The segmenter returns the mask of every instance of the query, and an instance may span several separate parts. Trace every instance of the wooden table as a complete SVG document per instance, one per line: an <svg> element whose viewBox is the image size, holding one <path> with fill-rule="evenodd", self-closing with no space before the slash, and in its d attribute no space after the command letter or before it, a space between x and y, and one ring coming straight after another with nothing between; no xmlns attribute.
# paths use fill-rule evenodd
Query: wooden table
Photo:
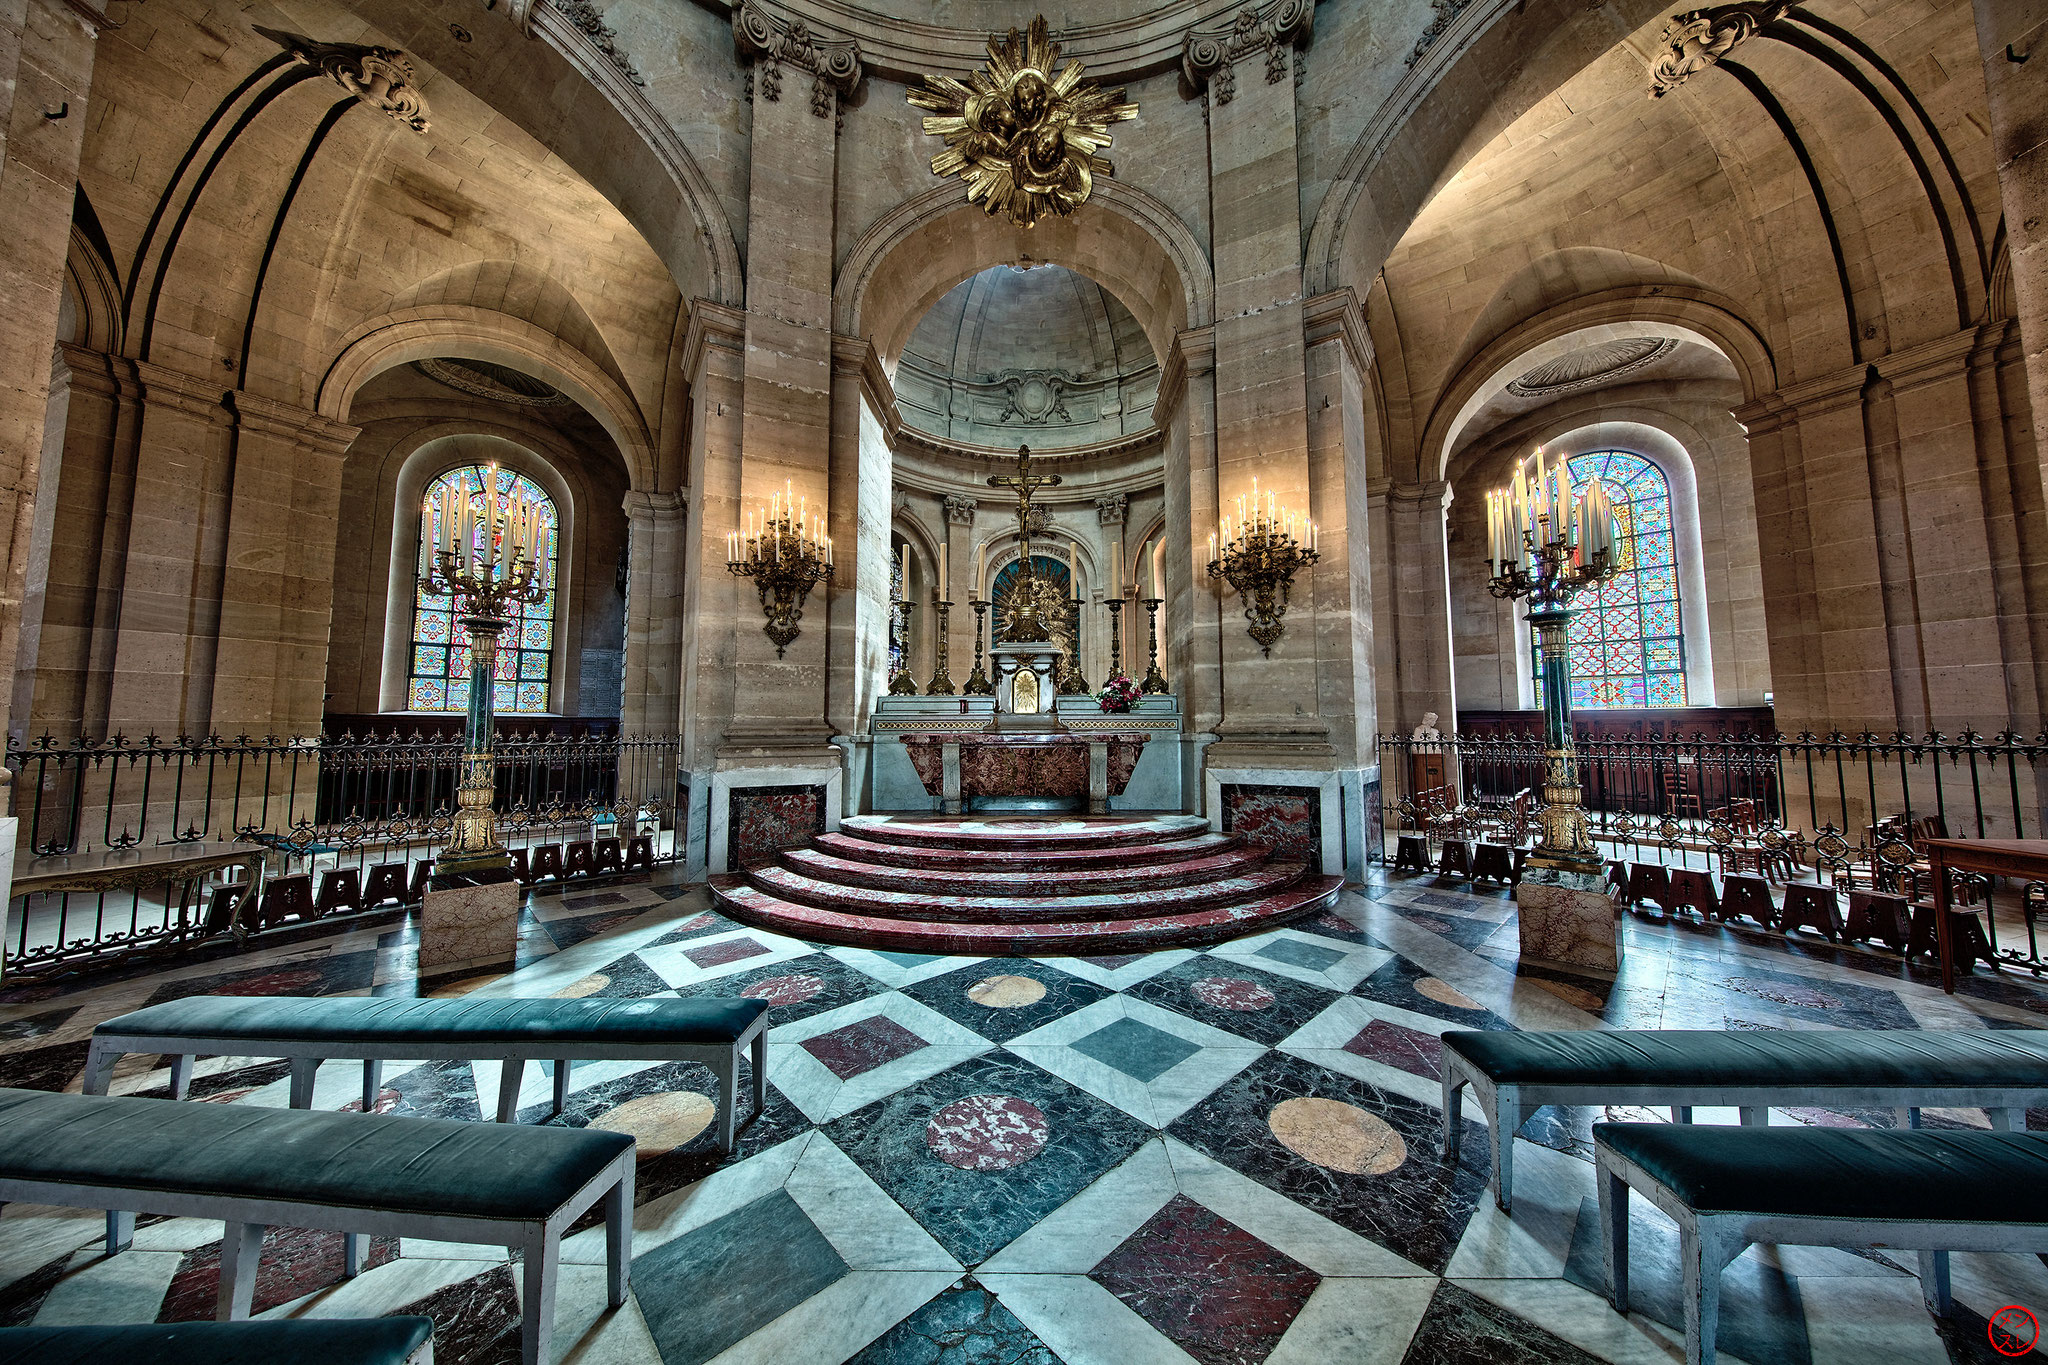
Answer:
<svg viewBox="0 0 2048 1365"><path fill-rule="evenodd" d="M1955 988L1954 956L1950 936L1951 899L1947 873L1954 870L1991 876L2004 876L2032 880L2048 880L2048 840L1978 840L1934 839L1920 844L1933 881L1936 910L1936 935L1944 990L1952 994Z"/></svg>
<svg viewBox="0 0 2048 1365"><path fill-rule="evenodd" d="M191 886L204 875L231 867L247 868L249 887L238 906L253 908L261 893L267 849L255 843L236 840L171 843L97 852L39 857L17 867L10 891L11 899L50 893L100 893L179 884L182 888L178 911L181 921L190 910ZM234 924L241 925L242 918L238 913Z"/></svg>

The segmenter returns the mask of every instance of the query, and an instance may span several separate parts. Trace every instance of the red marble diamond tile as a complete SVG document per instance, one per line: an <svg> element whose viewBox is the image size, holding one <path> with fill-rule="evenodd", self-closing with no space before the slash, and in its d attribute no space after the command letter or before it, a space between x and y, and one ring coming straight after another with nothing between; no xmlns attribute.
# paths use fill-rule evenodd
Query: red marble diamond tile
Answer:
<svg viewBox="0 0 2048 1365"><path fill-rule="evenodd" d="M877 1015L803 1041L800 1045L842 1080L848 1080L928 1046L927 1041L885 1016Z"/></svg>
<svg viewBox="0 0 2048 1365"><path fill-rule="evenodd" d="M1441 1041L1426 1033L1377 1018L1344 1045L1343 1050L1433 1080L1441 1080Z"/></svg>
<svg viewBox="0 0 2048 1365"><path fill-rule="evenodd" d="M722 965L769 952L769 948L749 938L743 938L686 950L682 954L701 970Z"/></svg>
<svg viewBox="0 0 2048 1365"><path fill-rule="evenodd" d="M1092 1270L1089 1275L1202 1365L1257 1365L1271 1353L1321 1281L1315 1272L1184 1195L1178 1195Z"/></svg>

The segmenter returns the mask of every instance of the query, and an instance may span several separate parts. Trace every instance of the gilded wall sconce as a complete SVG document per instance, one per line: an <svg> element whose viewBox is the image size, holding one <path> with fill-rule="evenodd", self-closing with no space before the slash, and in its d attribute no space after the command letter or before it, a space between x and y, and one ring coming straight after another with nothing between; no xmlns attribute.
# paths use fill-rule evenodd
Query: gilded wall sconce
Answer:
<svg viewBox="0 0 2048 1365"><path fill-rule="evenodd" d="M728 534L728 570L736 575L754 579L766 620L763 632L775 643L779 659L798 635L803 603L813 586L833 577L833 539L823 531L823 517L807 511L807 499L795 499L788 483L783 494L774 495L768 508L749 515L745 528Z"/></svg>
<svg viewBox="0 0 2048 1365"><path fill-rule="evenodd" d="M1261 501L1255 479L1249 500L1240 496L1236 518L1224 517L1220 532L1210 536L1209 576L1226 580L1242 597L1250 635L1267 655L1284 632L1284 618L1294 574L1319 560L1317 524L1278 505L1270 491Z"/></svg>

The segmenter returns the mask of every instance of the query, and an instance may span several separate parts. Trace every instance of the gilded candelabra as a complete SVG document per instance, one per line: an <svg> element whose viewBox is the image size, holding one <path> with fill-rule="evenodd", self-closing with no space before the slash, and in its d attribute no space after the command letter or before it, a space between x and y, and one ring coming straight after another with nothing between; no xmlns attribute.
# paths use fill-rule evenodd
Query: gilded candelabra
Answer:
<svg viewBox="0 0 2048 1365"><path fill-rule="evenodd" d="M919 689L909 667L909 647L911 620L915 605L905 599L894 604L898 613L898 640L902 642L902 651L899 668L891 677L888 688L889 695L917 695Z"/></svg>
<svg viewBox="0 0 2048 1365"><path fill-rule="evenodd" d="M954 695L956 690L949 673L949 642L947 637L949 614L953 603L941 599L936 588L933 595L936 618L935 657L934 672L925 689L925 695Z"/></svg>
<svg viewBox="0 0 2048 1365"><path fill-rule="evenodd" d="M798 635L803 604L813 586L828 581L834 572L832 538L824 533L822 516L807 513L807 499L795 500L787 483L784 493L774 495L768 509L750 515L744 530L728 533L728 568L733 574L754 579L765 616L764 633L772 640L779 659Z"/></svg>
<svg viewBox="0 0 2048 1365"><path fill-rule="evenodd" d="M1078 591L1078 578L1070 572L1070 579L1076 590L1070 601L1071 611L1073 649L1070 654L1063 658L1057 680L1056 691L1058 695L1089 695L1092 691L1083 672L1080 654L1080 633L1081 609L1084 603ZM1056 581L1051 585L1057 589Z"/></svg>
<svg viewBox="0 0 2048 1365"><path fill-rule="evenodd" d="M1280 507L1269 491L1262 506L1255 478L1250 498L1239 497L1237 516L1223 518L1220 548L1217 534L1211 533L1208 575L1226 580L1243 598L1249 633L1267 657L1282 634L1291 585L1297 572L1319 561L1317 524Z"/></svg>
<svg viewBox="0 0 2048 1365"><path fill-rule="evenodd" d="M983 644L984 618L990 604L987 600L973 599L968 603L975 615L974 663L972 672L961 688L963 695L974 696L989 696L994 694L996 688L985 673Z"/></svg>
<svg viewBox="0 0 2048 1365"><path fill-rule="evenodd" d="M1159 666L1157 616L1159 607L1163 604L1164 598L1153 597L1140 600L1148 615L1148 644L1149 662L1147 672L1140 685L1140 694L1145 695L1166 694L1170 689L1166 678Z"/></svg>
<svg viewBox="0 0 2048 1365"><path fill-rule="evenodd" d="M489 466L480 496L443 486L423 510L436 534L423 537L418 576L428 593L450 597L468 636L469 684L464 743L452 829L435 862L437 876L470 876L505 870L511 863L495 832L494 696L498 639L510 623L510 607L541 602L547 591L545 560L540 551L548 532L543 507L513 495L501 508L496 465Z"/></svg>
<svg viewBox="0 0 2048 1365"><path fill-rule="evenodd" d="M1568 468L1560 459L1547 472L1539 449L1533 484L1518 463L1512 484L1488 494L1490 594L1501 600L1528 599L1526 619L1536 628L1541 656L1547 763L1540 839L1532 857L1533 864L1577 872L1597 872L1601 858L1585 824L1572 728L1568 624L1575 614L1571 604L1579 593L1613 576L1619 568L1613 512L1604 486L1590 479L1575 499Z"/></svg>
<svg viewBox="0 0 2048 1365"><path fill-rule="evenodd" d="M1109 680L1125 677L1121 662L1121 638L1120 615L1124 603L1121 597L1111 597L1102 604L1111 613L1110 649L1111 655Z"/></svg>

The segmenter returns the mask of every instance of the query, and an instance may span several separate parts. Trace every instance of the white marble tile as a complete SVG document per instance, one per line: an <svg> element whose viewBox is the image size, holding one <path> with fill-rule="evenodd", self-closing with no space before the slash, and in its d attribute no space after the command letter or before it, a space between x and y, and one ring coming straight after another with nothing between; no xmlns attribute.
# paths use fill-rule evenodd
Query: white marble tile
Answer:
<svg viewBox="0 0 2048 1365"><path fill-rule="evenodd" d="M958 1271L865 1271L855 1270L711 1359L708 1365L769 1365L773 1362L842 1361L858 1351L956 1281Z"/></svg>
<svg viewBox="0 0 2048 1365"><path fill-rule="evenodd" d="M337 1318L380 1316L393 1313L448 1286L471 1278L489 1268L473 1259L431 1259L402 1257L258 1315L262 1317Z"/></svg>
<svg viewBox="0 0 2048 1365"><path fill-rule="evenodd" d="M1436 1108L1442 1103L1441 1082L1344 1050L1344 1045L1376 1019L1440 1037L1443 1031L1461 1026L1361 997L1345 996L1332 1001L1327 1008L1280 1044L1280 1050ZM1466 1113L1484 1122L1477 1104L1467 1101Z"/></svg>
<svg viewBox="0 0 2048 1365"><path fill-rule="evenodd" d="M1331 1278L1320 1284L1263 1365L1400 1365L1438 1286L1435 1276L1403 1279Z"/></svg>
<svg viewBox="0 0 2048 1365"><path fill-rule="evenodd" d="M1104 999L1011 1040L1007 1049L1155 1127L1163 1128L1258 1058L1265 1049L1242 1038L1131 997L1118 995ZM1198 1050L1147 1082L1074 1048L1074 1044L1126 1018L1184 1040Z"/></svg>
<svg viewBox="0 0 2048 1365"><path fill-rule="evenodd" d="M1196 950L1174 949L1137 955L1135 960L1115 966L1105 966L1100 961L1071 957L1052 957L1041 959L1060 970L1108 989L1123 990L1198 955Z"/></svg>
<svg viewBox="0 0 2048 1365"><path fill-rule="evenodd" d="M163 1296L184 1259L182 1253L130 1250L109 1258L86 1249L74 1255L68 1272L49 1289L33 1320L35 1326L51 1326L154 1322Z"/></svg>
<svg viewBox="0 0 2048 1365"><path fill-rule="evenodd" d="M651 1365L661 1357L632 1296L616 1310L608 1308L608 1273L602 1265L563 1264L557 1281L554 1324L549 1365Z"/></svg>
<svg viewBox="0 0 2048 1365"><path fill-rule="evenodd" d="M1347 992L1394 956L1385 950L1286 928L1216 946L1208 951L1213 955L1310 984ZM1341 952L1342 956L1325 967L1309 966L1268 955L1268 951L1290 943L1317 950Z"/></svg>
<svg viewBox="0 0 2048 1365"><path fill-rule="evenodd" d="M776 1189L781 1188L815 1134L804 1134L723 1168L697 1182L635 1208L633 1254L637 1259L663 1244L729 1213ZM605 1259L604 1228L589 1228L563 1241L563 1260L602 1264Z"/></svg>
<svg viewBox="0 0 2048 1365"><path fill-rule="evenodd" d="M1800 1299L1805 1315L1812 1365L1862 1365L1881 1360L1890 1365L1947 1365L1951 1358L1924 1307L1918 1277L1800 1280Z"/></svg>
<svg viewBox="0 0 2048 1365"><path fill-rule="evenodd" d="M798 940L760 930L741 928L664 945L637 949L639 957L671 987L696 985L812 954L817 949ZM749 939L768 950L734 960L700 967L688 954ZM623 955L615 952L599 960L586 962L549 985L554 990Z"/></svg>
<svg viewBox="0 0 2048 1365"><path fill-rule="evenodd" d="M58 1209L48 1206L12 1204L0 1208L0 1289L60 1258L88 1247L105 1236L105 1214L95 1211Z"/></svg>
<svg viewBox="0 0 2048 1365"><path fill-rule="evenodd" d="M1053 1275L982 1274L980 1283L996 1294L1010 1311L1068 1365L1194 1365L1193 1358L1151 1327L1110 1292L1083 1276Z"/></svg>
<svg viewBox="0 0 2048 1365"><path fill-rule="evenodd" d="M136 1250L185 1252L223 1239L225 1226L222 1221L194 1218L174 1218L164 1222L138 1226L135 1230L133 1245ZM95 1214L94 1219L103 1221L103 1215Z"/></svg>
<svg viewBox="0 0 2048 1365"><path fill-rule="evenodd" d="M854 1271L942 1271L957 1275L962 1267L912 1218L824 1134L816 1134L785 1182L784 1189Z"/></svg>
<svg viewBox="0 0 2048 1365"><path fill-rule="evenodd" d="M990 1050L994 1046L980 1035L893 990L769 1030L769 1080L814 1123L825 1123ZM878 1015L884 1016L926 1041L926 1046L844 1080L799 1044Z"/></svg>
<svg viewBox="0 0 2048 1365"><path fill-rule="evenodd" d="M981 1265L979 1273L1085 1274L1167 1204L1179 1189L1164 1140L1155 1138Z"/></svg>
<svg viewBox="0 0 2048 1365"><path fill-rule="evenodd" d="M823 949L826 953L893 989L899 989L987 959L977 956L961 956L890 955L859 947L833 946ZM902 956L920 959L908 962L897 960Z"/></svg>
<svg viewBox="0 0 2048 1365"><path fill-rule="evenodd" d="M1464 1280L1453 1277L1454 1284L1513 1313L1613 1365L1672 1365L1683 1358L1681 1335L1638 1314L1619 1315L1603 1297L1559 1279ZM1720 1352L1721 1365L1737 1365L1738 1357ZM1743 1365L1776 1365L1759 1361Z"/></svg>
<svg viewBox="0 0 2048 1365"><path fill-rule="evenodd" d="M1427 1274L1418 1266L1169 1137L1166 1146L1181 1192L1320 1274L1328 1276L1416 1278Z"/></svg>
<svg viewBox="0 0 2048 1365"><path fill-rule="evenodd" d="M1514 1149L1513 1217L1501 1212L1489 1193L1483 1194L1446 1270L1452 1279L1561 1278L1585 1200L1595 1195L1594 1168L1590 1163L1523 1140ZM1648 1201L1631 1200L1632 1213Z"/></svg>

